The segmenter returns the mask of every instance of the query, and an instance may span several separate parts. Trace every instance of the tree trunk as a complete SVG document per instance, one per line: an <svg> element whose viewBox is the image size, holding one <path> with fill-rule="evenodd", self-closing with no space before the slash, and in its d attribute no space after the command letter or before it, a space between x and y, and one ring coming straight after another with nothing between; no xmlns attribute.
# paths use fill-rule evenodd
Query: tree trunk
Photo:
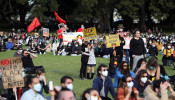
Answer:
<svg viewBox="0 0 175 100"><path fill-rule="evenodd" d="M140 8L140 13L139 20L140 18L139 24L141 32L142 31L146 30L145 17L145 2L143 0L143 3L141 7Z"/></svg>
<svg viewBox="0 0 175 100"><path fill-rule="evenodd" d="M19 12L20 16L20 26L21 30L23 27L25 29L26 28L25 23L25 17L27 13L26 11L22 10Z"/></svg>

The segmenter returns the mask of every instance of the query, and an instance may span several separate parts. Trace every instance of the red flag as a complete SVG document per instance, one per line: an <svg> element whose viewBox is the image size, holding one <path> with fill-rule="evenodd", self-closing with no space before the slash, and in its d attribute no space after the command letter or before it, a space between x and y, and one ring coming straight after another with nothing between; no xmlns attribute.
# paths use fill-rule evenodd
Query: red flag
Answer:
<svg viewBox="0 0 175 100"><path fill-rule="evenodd" d="M57 20L61 23L67 24L66 23L66 21L59 17L57 13L56 12L55 10L54 13L56 17Z"/></svg>
<svg viewBox="0 0 175 100"><path fill-rule="evenodd" d="M38 17L35 17L31 24L27 27L28 32L30 32L36 28L37 27L41 25L38 19L36 18Z"/></svg>

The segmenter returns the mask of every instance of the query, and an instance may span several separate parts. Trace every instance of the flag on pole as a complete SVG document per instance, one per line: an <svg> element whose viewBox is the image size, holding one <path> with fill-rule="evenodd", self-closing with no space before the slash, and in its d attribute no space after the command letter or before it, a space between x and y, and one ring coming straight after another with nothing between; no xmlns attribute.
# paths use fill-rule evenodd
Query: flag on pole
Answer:
<svg viewBox="0 0 175 100"><path fill-rule="evenodd" d="M55 10L54 13L55 15L57 20L61 23L67 24L65 23L67 22L60 17L58 15Z"/></svg>
<svg viewBox="0 0 175 100"><path fill-rule="evenodd" d="M38 17L35 17L31 24L27 27L28 32L30 32L36 28L37 27L41 25L38 19L36 18Z"/></svg>

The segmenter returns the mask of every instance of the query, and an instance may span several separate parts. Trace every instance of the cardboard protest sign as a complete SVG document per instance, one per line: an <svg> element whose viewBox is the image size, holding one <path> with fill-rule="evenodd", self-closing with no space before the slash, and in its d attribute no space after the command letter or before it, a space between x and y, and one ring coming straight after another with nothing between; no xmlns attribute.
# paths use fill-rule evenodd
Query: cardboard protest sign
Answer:
<svg viewBox="0 0 175 100"><path fill-rule="evenodd" d="M43 28L43 36L49 37L49 29L47 28Z"/></svg>
<svg viewBox="0 0 175 100"><path fill-rule="evenodd" d="M0 35L1 36L3 36L3 32L1 30Z"/></svg>
<svg viewBox="0 0 175 100"><path fill-rule="evenodd" d="M0 69L2 72L2 81L4 89L7 89L15 87L24 87L24 80L22 74L22 62L20 57L12 57L14 58L5 59L1 60L1 64Z"/></svg>
<svg viewBox="0 0 175 100"><path fill-rule="evenodd" d="M63 41L66 46L68 42L71 43L73 39L77 40L81 43L82 43L83 35L83 33L81 32L66 32L68 33L64 33L63 36Z"/></svg>
<svg viewBox="0 0 175 100"><path fill-rule="evenodd" d="M115 47L120 46L120 43L119 36L116 34L117 35L112 35L106 36L107 46L107 48L113 47L111 46L113 45L117 46Z"/></svg>
<svg viewBox="0 0 175 100"><path fill-rule="evenodd" d="M86 41L96 39L98 38L96 30L96 28L94 27L90 28L88 28L83 30L84 40Z"/></svg>
<svg viewBox="0 0 175 100"><path fill-rule="evenodd" d="M125 45L122 47L125 49L130 49L130 42L132 38L130 37L126 37L124 38L125 42Z"/></svg>

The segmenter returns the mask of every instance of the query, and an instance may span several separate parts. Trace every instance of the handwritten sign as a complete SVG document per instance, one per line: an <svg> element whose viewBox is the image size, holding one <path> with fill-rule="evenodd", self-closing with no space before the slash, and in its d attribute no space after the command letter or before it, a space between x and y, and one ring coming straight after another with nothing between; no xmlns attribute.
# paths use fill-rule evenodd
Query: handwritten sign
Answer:
<svg viewBox="0 0 175 100"><path fill-rule="evenodd" d="M22 74L22 62L20 57L12 57L14 58L5 59L1 60L1 64L0 69L2 72L2 80L4 89L7 89L15 87L24 87L24 80Z"/></svg>
<svg viewBox="0 0 175 100"><path fill-rule="evenodd" d="M94 27L90 28L88 28L83 30L84 40L86 41L96 39L98 38L96 30L96 28Z"/></svg>
<svg viewBox="0 0 175 100"><path fill-rule="evenodd" d="M132 38L130 37L126 37L124 38L125 42L125 45L122 47L125 49L130 49L130 42Z"/></svg>
<svg viewBox="0 0 175 100"><path fill-rule="evenodd" d="M47 28L43 28L43 36L49 37L49 29Z"/></svg>
<svg viewBox="0 0 175 100"><path fill-rule="evenodd" d="M109 48L113 47L113 45L117 46L115 47L120 46L120 42L119 37L118 35L108 35L110 36L106 36L107 46L107 48Z"/></svg>

